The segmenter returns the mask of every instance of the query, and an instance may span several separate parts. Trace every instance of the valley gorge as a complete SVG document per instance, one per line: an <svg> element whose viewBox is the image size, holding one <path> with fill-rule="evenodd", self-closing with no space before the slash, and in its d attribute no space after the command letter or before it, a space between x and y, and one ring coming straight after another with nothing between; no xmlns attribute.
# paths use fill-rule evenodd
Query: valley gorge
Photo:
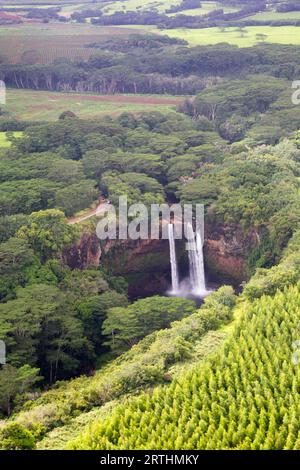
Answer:
<svg viewBox="0 0 300 470"><path fill-rule="evenodd" d="M73 269L84 269L88 267L96 267L100 266L110 275L124 277L128 283L128 292L131 299L165 293L171 286L171 272L168 240L109 240L100 242L92 228L83 228L80 239L70 247L65 248L62 254L62 261ZM245 232L236 224L212 224L208 223L205 228L204 255L206 278L208 282L217 285L230 284L237 288L249 278L248 260L252 250L258 246L260 242L258 233L254 228ZM179 273L181 278L188 275L188 254L185 248L185 240L175 240L176 252Z"/></svg>

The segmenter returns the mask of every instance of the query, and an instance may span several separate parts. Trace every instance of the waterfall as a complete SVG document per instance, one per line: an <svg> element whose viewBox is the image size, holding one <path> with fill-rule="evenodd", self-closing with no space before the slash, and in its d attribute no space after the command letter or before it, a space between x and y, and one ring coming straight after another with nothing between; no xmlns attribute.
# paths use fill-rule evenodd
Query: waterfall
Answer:
<svg viewBox="0 0 300 470"><path fill-rule="evenodd" d="M207 295L205 280L204 260L203 255L203 245L199 231L195 234L191 223L187 223L187 235L189 246L188 254L189 258L189 269L190 281L194 295L201 297Z"/></svg>
<svg viewBox="0 0 300 470"><path fill-rule="evenodd" d="M170 250L170 261L171 267L172 289L172 293L175 294L179 292L179 283L178 272L176 256L175 244L174 233L174 227L172 223L168 224L168 234Z"/></svg>
<svg viewBox="0 0 300 470"><path fill-rule="evenodd" d="M200 232L194 233L193 227L191 223L186 224L186 237L188 241L189 274L189 281L184 280L179 284L179 279L175 245L174 230L174 225L170 223L168 226L168 233L170 252L171 278L172 280L172 290L168 294L185 297L193 296L202 298L206 296L211 292L206 289L205 275L203 251L203 245Z"/></svg>

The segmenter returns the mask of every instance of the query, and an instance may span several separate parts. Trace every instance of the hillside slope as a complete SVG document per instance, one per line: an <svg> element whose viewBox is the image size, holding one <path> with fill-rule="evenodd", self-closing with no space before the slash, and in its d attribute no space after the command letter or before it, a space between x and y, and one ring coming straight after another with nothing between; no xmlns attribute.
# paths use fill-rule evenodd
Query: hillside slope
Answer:
<svg viewBox="0 0 300 470"><path fill-rule="evenodd" d="M298 415L300 403L298 394L300 374L297 347L299 336L300 300L300 231L291 240L280 264L270 269L260 269L245 287L243 293L237 298L229 287L224 287L209 297L199 311L187 318L173 324L171 328L155 332L91 377L83 377L64 383L26 404L1 427L1 447L5 448L4 435L12 436L15 426L31 435L38 449L157 449L216 449L220 448L267 449L300 448ZM24 442L17 441L14 448L24 448Z"/></svg>
<svg viewBox="0 0 300 470"><path fill-rule="evenodd" d="M298 362L292 359L292 346L299 336L300 296L300 284L277 293L274 297L265 296L251 304L246 302L243 306L244 313L232 336L226 343L221 352L203 366L197 365L193 371L167 387L159 387L150 393L142 393L139 397L131 399L118 407L109 418L96 422L76 440L68 446L72 449L250 449L300 449L300 428L298 419L300 403L299 393L300 373Z"/></svg>

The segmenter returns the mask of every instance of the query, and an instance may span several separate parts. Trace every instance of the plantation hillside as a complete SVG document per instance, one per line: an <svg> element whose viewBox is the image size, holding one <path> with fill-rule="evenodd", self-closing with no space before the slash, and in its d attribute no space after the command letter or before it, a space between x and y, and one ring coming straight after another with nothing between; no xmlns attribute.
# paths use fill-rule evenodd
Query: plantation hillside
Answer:
<svg viewBox="0 0 300 470"><path fill-rule="evenodd" d="M32 403L29 402L2 427L2 446L24 446L24 441L13 441L16 429L30 436L33 448L37 442L38 448L109 449L213 449L224 448L259 449L299 448L299 427L297 423L299 375L297 344L299 331L298 322L300 307L299 281L300 275L299 244L299 231L292 239L279 265L270 269L260 270L246 286L242 295L236 298L231 288L222 288L206 300L202 308L188 318L175 323L169 329L152 334L90 378L81 378L59 386L46 393Z"/></svg>

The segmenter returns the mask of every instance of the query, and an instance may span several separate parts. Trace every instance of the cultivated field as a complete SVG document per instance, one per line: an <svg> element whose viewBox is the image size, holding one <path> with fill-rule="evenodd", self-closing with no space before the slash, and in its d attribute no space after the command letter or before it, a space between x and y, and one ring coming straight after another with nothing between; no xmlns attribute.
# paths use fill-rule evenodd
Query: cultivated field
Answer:
<svg viewBox="0 0 300 470"><path fill-rule="evenodd" d="M36 63L48 64L59 58L74 59L78 58L87 59L90 55L95 54L95 49L84 47L85 45L121 35L125 37L131 34L145 31L146 27L135 27L95 26L87 24L74 24L51 23L47 24L36 24L32 25L24 24L16 26L4 26L0 27L0 47L1 55L4 55L13 64L22 61L23 56L26 63L26 55L29 51L33 51L37 57Z"/></svg>
<svg viewBox="0 0 300 470"><path fill-rule="evenodd" d="M56 120L63 111L69 110L74 112L78 117L85 118L91 118L108 115L112 116L116 116L124 112L130 112L137 113L145 111L172 111L185 99L181 97L162 95L97 95L70 93L61 93L41 91L21 90L9 89L7 92L7 103L5 108L15 117L22 120L38 120L49 121Z"/></svg>
<svg viewBox="0 0 300 470"><path fill-rule="evenodd" d="M300 44L300 28L293 26L284 26L280 27L264 26L247 27L243 33L238 27L226 28L189 29L185 28L166 30L160 30L155 26L132 25L128 26L98 26L89 24L61 23L51 23L47 24L39 23L31 24L27 24L4 26L0 26L0 54L8 59L11 64L22 63L52 64L55 60L63 58L69 60L80 59L87 60L91 55L96 53L95 49L86 47L89 43L97 42L118 36L126 37L130 34L150 32L161 34L167 34L172 37L182 38L188 41L191 46L213 44L225 42L243 47L251 46L262 40L257 35L265 35L264 40L271 43L292 44ZM188 11L188 14L205 13L221 5L216 2L203 2L201 9ZM73 11L86 8L86 3L63 5L65 15L70 15ZM116 2L105 7L118 9L117 3L124 3L129 8L138 8L140 0L128 0L128 2ZM270 19L274 15L283 15L273 12L268 12L257 15L257 19ZM290 14L300 19L300 12ZM94 9L96 4L92 4Z"/></svg>

